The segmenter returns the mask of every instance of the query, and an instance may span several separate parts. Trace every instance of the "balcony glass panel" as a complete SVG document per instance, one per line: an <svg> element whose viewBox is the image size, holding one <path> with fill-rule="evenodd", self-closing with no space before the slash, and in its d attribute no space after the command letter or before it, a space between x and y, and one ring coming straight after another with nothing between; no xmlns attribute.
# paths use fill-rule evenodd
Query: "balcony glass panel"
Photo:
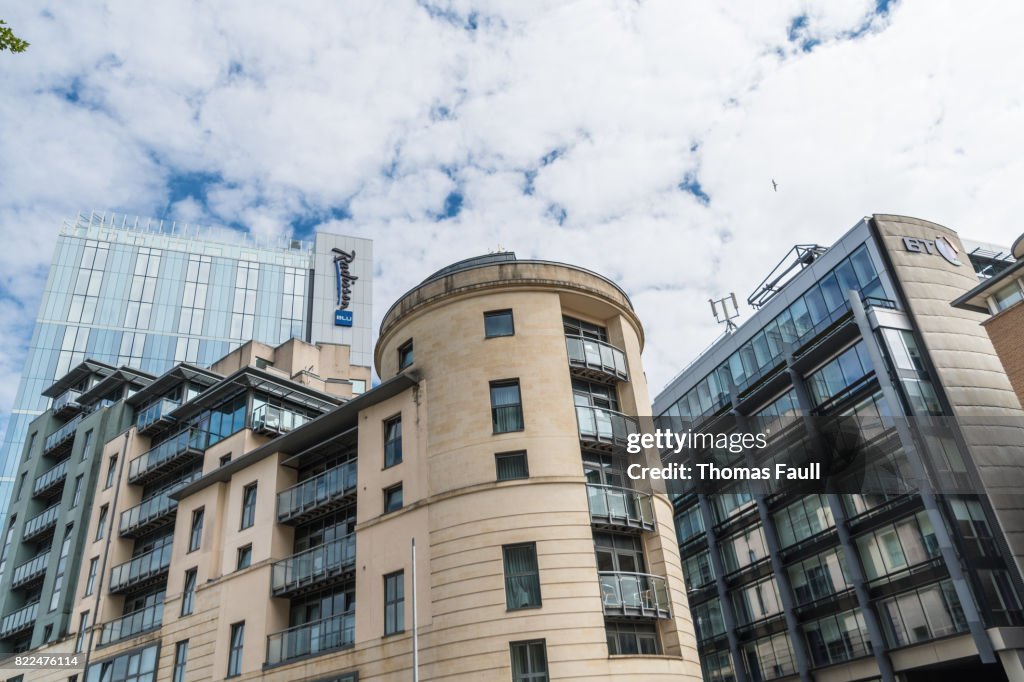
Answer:
<svg viewBox="0 0 1024 682"><path fill-rule="evenodd" d="M0 637L4 637L8 635L31 627L37 617L39 603L35 602L17 610L6 616L0 624Z"/></svg>
<svg viewBox="0 0 1024 682"><path fill-rule="evenodd" d="M17 586L30 581L40 575L45 573L50 555L49 550L34 557L28 561L15 567L12 578L12 586Z"/></svg>
<svg viewBox="0 0 1024 682"><path fill-rule="evenodd" d="M170 564L173 545L169 542L159 547L112 568L110 578L110 590L115 591L151 577L159 575L167 571Z"/></svg>
<svg viewBox="0 0 1024 682"><path fill-rule="evenodd" d="M69 408L73 409L78 408L78 399L81 395L80 391L73 389L68 389L53 400L52 407L53 412L60 412Z"/></svg>
<svg viewBox="0 0 1024 682"><path fill-rule="evenodd" d="M267 663L272 665L307 656L351 646L354 642L355 613L351 610L345 613L287 629L269 636L267 647Z"/></svg>
<svg viewBox="0 0 1024 682"><path fill-rule="evenodd" d="M629 614L665 618L670 616L670 603L666 581L663 577L639 573L611 572L600 572L599 577L601 586L604 611L606 615L616 615Z"/></svg>
<svg viewBox="0 0 1024 682"><path fill-rule="evenodd" d="M628 378L628 372L625 356L623 351L605 342L593 339L575 336L566 336L567 350L570 364L604 372L624 380Z"/></svg>
<svg viewBox="0 0 1024 682"><path fill-rule="evenodd" d="M654 516L650 495L634 490L614 486L587 484L590 513L594 520L632 527L654 528Z"/></svg>
<svg viewBox="0 0 1024 682"><path fill-rule="evenodd" d="M354 533L297 554L285 559L274 563L272 570L272 588L275 593L295 589L301 586L317 582L354 565L356 544Z"/></svg>
<svg viewBox="0 0 1024 682"><path fill-rule="evenodd" d="M129 468L129 479L135 479L177 458L190 450L204 450L207 442L207 432L197 429L191 428L179 433L131 461Z"/></svg>
<svg viewBox="0 0 1024 682"><path fill-rule="evenodd" d="M142 431L162 419L168 414L179 406L179 402L165 398L157 401L147 406L138 413L136 417L136 426L138 430Z"/></svg>
<svg viewBox="0 0 1024 682"><path fill-rule="evenodd" d="M36 516L28 520L25 525L24 536L26 538L32 537L55 524L59 515L60 509L60 502L51 506Z"/></svg>
<svg viewBox="0 0 1024 682"><path fill-rule="evenodd" d="M253 410L252 415L251 428L256 431L276 433L286 433L312 420L314 418L303 413L272 405L264 404Z"/></svg>
<svg viewBox="0 0 1024 682"><path fill-rule="evenodd" d="M585 406L576 406L576 411L581 438L591 440L618 445L625 445L630 434L635 434L639 432L639 427L636 419L618 412L601 408Z"/></svg>
<svg viewBox="0 0 1024 682"><path fill-rule="evenodd" d="M162 624L163 608L163 602L130 613L102 625L100 640L101 646L117 642L158 627Z"/></svg>
<svg viewBox="0 0 1024 682"><path fill-rule="evenodd" d="M83 418L81 414L62 426L46 438L44 445L44 451L52 450L74 436L76 430Z"/></svg>
<svg viewBox="0 0 1024 682"><path fill-rule="evenodd" d="M357 460L353 459L285 490L278 494L278 519L285 519L316 508L355 491L357 480Z"/></svg>
<svg viewBox="0 0 1024 682"><path fill-rule="evenodd" d="M65 479L67 475L68 461L69 460L65 459L42 474L36 479L33 488L33 494L37 494L42 491L47 489Z"/></svg>

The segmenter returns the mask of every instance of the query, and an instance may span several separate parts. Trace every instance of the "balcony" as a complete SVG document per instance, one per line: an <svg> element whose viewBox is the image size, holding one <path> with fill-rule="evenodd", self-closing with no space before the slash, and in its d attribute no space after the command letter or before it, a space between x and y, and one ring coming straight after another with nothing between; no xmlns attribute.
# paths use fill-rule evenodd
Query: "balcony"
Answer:
<svg viewBox="0 0 1024 682"><path fill-rule="evenodd" d="M79 415L62 426L54 432L48 435L44 443L43 456L55 456L63 454L71 449L76 431L83 418L83 415Z"/></svg>
<svg viewBox="0 0 1024 682"><path fill-rule="evenodd" d="M267 647L267 665L274 665L284 663L307 656L311 656L352 646L354 642L354 632L355 620L354 609L341 614L290 628L268 636Z"/></svg>
<svg viewBox="0 0 1024 682"><path fill-rule="evenodd" d="M163 602L126 614L120 618L103 624L101 630L99 646L104 646L115 643L158 628L162 625L163 607Z"/></svg>
<svg viewBox="0 0 1024 682"><path fill-rule="evenodd" d="M138 588L157 582L164 578L168 573L172 552L172 544L168 543L133 558L127 562L114 566L111 571L109 589L111 593L119 593L129 589Z"/></svg>
<svg viewBox="0 0 1024 682"><path fill-rule="evenodd" d="M289 432L313 419L305 414L280 407L265 404L256 408L252 414L251 427L254 432L272 436L282 435Z"/></svg>
<svg viewBox="0 0 1024 682"><path fill-rule="evenodd" d="M42 474L36 479L33 485L32 496L39 498L46 498L63 489L63 485L67 477L68 464L69 460L65 459Z"/></svg>
<svg viewBox="0 0 1024 682"><path fill-rule="evenodd" d="M167 415L179 407L181 403L165 398L150 404L137 413L135 423L138 433L145 435L156 433L173 424L175 420Z"/></svg>
<svg viewBox="0 0 1024 682"><path fill-rule="evenodd" d="M665 578L641 573L609 572L600 572L599 577L602 592L603 612L607 616L666 619L671 618L670 601Z"/></svg>
<svg viewBox="0 0 1024 682"><path fill-rule="evenodd" d="M566 336L566 343L570 368L574 375L584 379L602 382L629 381L629 376L625 356L623 351L605 342L577 336Z"/></svg>
<svg viewBox="0 0 1024 682"><path fill-rule="evenodd" d="M20 588L32 585L40 581L45 577L51 552L49 550L37 555L28 561L15 567L12 575L11 588Z"/></svg>
<svg viewBox="0 0 1024 682"><path fill-rule="evenodd" d="M56 525L60 511L60 503L58 502L27 521L24 529L23 538L24 541L34 540L52 532Z"/></svg>
<svg viewBox="0 0 1024 682"><path fill-rule="evenodd" d="M612 452L624 450L627 444L627 440L630 435L639 433L639 427L637 419L618 412L602 408L586 406L576 406L576 412L581 443L585 447Z"/></svg>
<svg viewBox="0 0 1024 682"><path fill-rule="evenodd" d="M281 523L297 524L327 513L350 504L354 501L356 493L357 473L357 460L353 459L326 471L283 491L278 494L278 518Z"/></svg>
<svg viewBox="0 0 1024 682"><path fill-rule="evenodd" d="M82 392L74 389L68 389L53 400L51 408L54 415L63 419L69 418L81 412L84 408L77 402Z"/></svg>
<svg viewBox="0 0 1024 682"><path fill-rule="evenodd" d="M0 622L0 638L7 638L24 631L30 629L34 626L37 615L39 603L34 602L13 612L5 617Z"/></svg>
<svg viewBox="0 0 1024 682"><path fill-rule="evenodd" d="M354 577L355 569L355 535L351 534L296 554L273 564L271 579L272 592L275 597L292 597Z"/></svg>
<svg viewBox="0 0 1024 682"><path fill-rule="evenodd" d="M126 538L134 538L151 532L174 522L178 502L170 497L174 491L199 477L199 471L195 475L189 476L149 498L141 503L122 512L119 519L119 536Z"/></svg>
<svg viewBox="0 0 1024 682"><path fill-rule="evenodd" d="M202 459L207 441L207 433L198 429L190 428L179 433L131 461L129 465L129 482L138 485L144 485L163 476L176 472Z"/></svg>
<svg viewBox="0 0 1024 682"><path fill-rule="evenodd" d="M593 484L587 484L588 499L592 523L596 526L613 530L629 530L652 531L655 527L652 499L649 494L621 487Z"/></svg>

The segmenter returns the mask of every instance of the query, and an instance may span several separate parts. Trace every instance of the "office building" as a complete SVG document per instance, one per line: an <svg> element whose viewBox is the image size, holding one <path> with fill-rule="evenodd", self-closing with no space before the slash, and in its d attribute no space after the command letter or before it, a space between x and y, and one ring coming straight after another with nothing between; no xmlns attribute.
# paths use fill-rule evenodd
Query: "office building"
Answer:
<svg viewBox="0 0 1024 682"><path fill-rule="evenodd" d="M52 397L45 390L86 359L113 367L128 366L153 376L162 374L179 361L205 367L251 338L274 346L291 338L351 346L353 365L371 366L372 243L366 240L319 232L312 241L288 240L273 244L256 243L231 230L202 229L157 221L94 213L65 222L60 230L0 456L0 510L7 510L30 423L48 408Z"/></svg>
<svg viewBox="0 0 1024 682"><path fill-rule="evenodd" d="M659 481L632 481L623 473L630 462L657 466L656 450L628 456L625 442L650 404L641 360L644 332L626 294L608 279L579 268L500 253L459 262L427 278L397 301L385 315L374 355L381 384L326 411L293 390L280 398L313 419L285 433L270 433L247 407L217 441L194 446L190 430L141 433L137 423L103 447L102 461L118 456L110 486L99 476L83 549L83 567L68 631L40 652L80 652L86 657L85 682L180 680L409 680L416 665L421 679L534 681L576 679L697 681L700 674L668 496ZM228 390L228 376L185 403L177 426L207 423L205 414L233 414L262 388L246 383ZM140 510L163 489L176 511L157 531ZM148 385L148 405L172 386L159 378ZM66 680L69 670L34 673L33 680Z"/></svg>
<svg viewBox="0 0 1024 682"><path fill-rule="evenodd" d="M1024 433L1020 403L982 326L985 315L949 305L995 271L1017 272L1011 260L988 248L969 248L948 228L915 218L877 214L862 220L829 248L801 246L794 255L796 267L776 270L750 298L758 312L696 359L654 401L656 419L708 432L770 432L779 453L794 453L830 423L856 424L862 443L860 488L833 487L802 496L774 488L755 495L742 486L713 493L689 483L673 489L677 533L705 679L714 682L776 680L1022 680L1021 560L1024 555Z"/></svg>
<svg viewBox="0 0 1024 682"><path fill-rule="evenodd" d="M291 430L353 396L353 386L370 382L370 368L351 365L349 347L330 344L311 345L294 338L275 348L250 341L206 369L182 362L159 377L125 366L118 369L90 359L79 364L44 392L54 398L52 407L29 424L29 438L0 551L0 656L41 647L66 637L78 599L75 590L84 566L84 598L91 599L109 567L109 589L127 600L126 612L135 612L134 600L153 600L170 561L170 535L177 505L169 495L202 473L194 455L246 427L255 443ZM115 550L98 557L93 549L99 539ZM119 627L142 627L138 618ZM117 504L111 504L110 495L117 494ZM95 513L100 518L88 529Z"/></svg>

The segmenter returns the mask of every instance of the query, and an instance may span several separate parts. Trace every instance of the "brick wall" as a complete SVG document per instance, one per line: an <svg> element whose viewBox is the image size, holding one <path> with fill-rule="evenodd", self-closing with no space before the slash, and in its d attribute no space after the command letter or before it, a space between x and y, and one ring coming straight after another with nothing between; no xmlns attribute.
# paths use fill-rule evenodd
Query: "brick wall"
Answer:
<svg viewBox="0 0 1024 682"><path fill-rule="evenodd" d="M1024 303L1018 303L994 316L983 323L1000 358L1019 400L1024 404Z"/></svg>

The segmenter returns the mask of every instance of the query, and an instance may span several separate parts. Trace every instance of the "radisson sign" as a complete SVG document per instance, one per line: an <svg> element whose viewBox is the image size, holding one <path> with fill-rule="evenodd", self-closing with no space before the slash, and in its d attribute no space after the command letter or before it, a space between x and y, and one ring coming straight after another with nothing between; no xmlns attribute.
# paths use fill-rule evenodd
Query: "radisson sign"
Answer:
<svg viewBox="0 0 1024 682"><path fill-rule="evenodd" d="M347 252L335 247L332 251L335 255L333 260L336 272L336 299L337 309L335 313L335 326L351 327L353 323L353 312L347 309L351 301L352 285L359 278L350 273L350 264L354 261L356 254L355 250Z"/></svg>

